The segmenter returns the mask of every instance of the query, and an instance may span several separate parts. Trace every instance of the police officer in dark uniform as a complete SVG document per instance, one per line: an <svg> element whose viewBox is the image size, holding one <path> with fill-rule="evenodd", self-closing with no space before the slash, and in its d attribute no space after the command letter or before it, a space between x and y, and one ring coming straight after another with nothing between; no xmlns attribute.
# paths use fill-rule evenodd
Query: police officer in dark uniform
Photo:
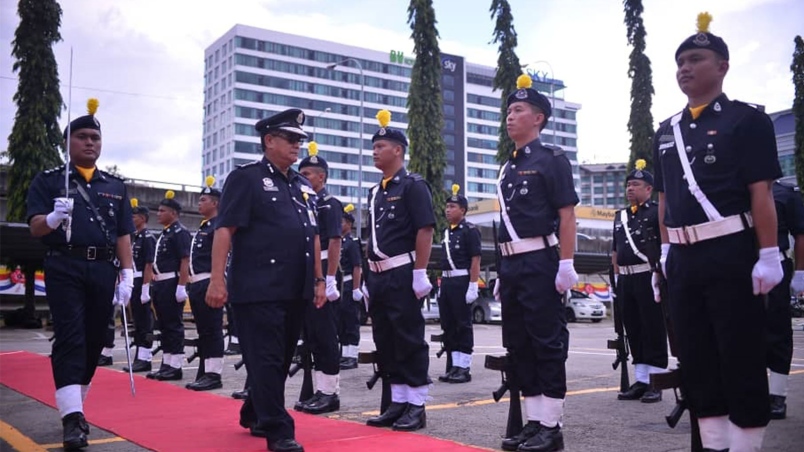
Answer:
<svg viewBox="0 0 804 452"><path fill-rule="evenodd" d="M318 309L307 309L305 314L304 339L313 357L314 367L313 379L316 391L310 399L297 403L293 409L312 414L322 414L340 409L339 390L339 358L337 324L337 305L333 303L340 298L337 281L337 276L341 246L341 229L342 203L327 191L326 186L328 167L327 161L318 155L317 144L313 141L308 144L309 155L299 163L299 173L308 179L316 194L316 204L319 237L320 241L320 259L325 280L327 304Z"/></svg>
<svg viewBox="0 0 804 452"><path fill-rule="evenodd" d="M471 381L470 371L473 347L472 303L479 297L478 280L480 272L481 242L480 231L471 223L466 221L465 217L468 207L468 200L457 192L460 188L456 183L452 188L452 195L446 201L445 213L449 226L444 232L442 244L444 255L440 263L442 271L439 304L440 319L444 334L444 343L446 351L451 353L452 366L445 375L439 376L439 381L454 383L465 383Z"/></svg>
<svg viewBox="0 0 804 452"><path fill-rule="evenodd" d="M149 337L153 332L153 313L151 305L150 286L153 275L153 264L155 256L156 239L147 228L149 216L149 208L140 205L135 197L131 201L133 216L133 221L136 231L132 236L132 249L134 264L134 285L132 296L131 310L135 329L133 337L133 342L136 347L135 359L132 364L132 372L146 372L152 370L152 341ZM123 367L123 371L128 371L127 367Z"/></svg>
<svg viewBox="0 0 804 452"><path fill-rule="evenodd" d="M312 299L316 308L322 307L326 301L315 212L315 193L308 181L291 168L298 158L300 142L308 135L300 128L305 119L302 110L290 109L258 122L255 127L260 134L265 153L261 161L240 166L229 174L224 185L213 247L211 276L206 301L211 307L221 307L228 300L233 306L249 382L249 393L240 412L240 426L259 429L267 438L268 449L272 451L302 451L303 447L296 442L294 422L284 407L284 391L286 378L300 333L306 308ZM231 244L231 262L226 281L223 277Z"/></svg>
<svg viewBox="0 0 804 452"><path fill-rule="evenodd" d="M430 256L435 219L429 185L420 175L408 172L404 166L404 157L408 143L404 133L388 127L392 114L387 110L382 110L376 114L381 127L372 138L375 167L383 172L383 180L369 190L370 237L368 247L367 293L374 340L379 359L379 367L390 383L392 394L392 401L386 410L378 416L368 419L367 425L406 431L417 430L426 426L425 403L430 382L428 375L429 360L427 344L424 339L424 321L421 311L421 299L430 293L432 286L426 274L426 267Z"/></svg>
<svg viewBox="0 0 804 452"><path fill-rule="evenodd" d="M769 370L770 419L786 419L787 380L790 370L793 351L793 340L791 324L790 291L797 297L804 289L804 206L798 186L788 185L777 180L772 188L776 209L778 225L778 243L784 274L783 281L769 292L766 315L768 348L767 353L767 366ZM789 235L794 237L794 247L791 251ZM795 254L795 270L792 258L791 254Z"/></svg>
<svg viewBox="0 0 804 452"><path fill-rule="evenodd" d="M569 161L561 149L545 146L538 137L551 115L551 107L546 97L531 88L532 79L523 73L517 80L517 88L507 99L507 133L517 146L501 170L497 191L502 221L498 236L502 257L494 292L502 302L503 343L512 355L527 412L528 422L520 434L502 441L503 450L538 451L563 450L561 424L566 387L565 362L567 358L569 336L562 297L577 281L578 277L573 266L576 227L574 207L578 202Z"/></svg>
<svg viewBox="0 0 804 452"><path fill-rule="evenodd" d="M65 450L78 450L87 446L88 425L83 414L83 404L103 346L105 329L113 309L113 295L123 305L130 299L133 280L130 235L134 230L127 191L122 179L97 169L96 164L102 149L101 127L94 115L98 105L96 98L88 101L88 115L73 120L63 134L69 152L69 164L37 174L30 186L27 198L27 219L32 235L40 238L48 250L44 263L47 298L55 335L51 353L56 403L63 425L63 445ZM116 291L115 284L119 273L120 280ZM65 170L68 178L65 188Z"/></svg>
<svg viewBox="0 0 804 452"><path fill-rule="evenodd" d="M684 383L691 412L698 415L703 448L721 450L739 446L741 450L759 450L769 417L769 399L764 336L765 312L762 297L781 281L783 276L777 243L777 224L771 188L772 182L781 175L777 157L774 129L768 116L754 106L728 99L722 91L723 80L729 68L729 51L723 39L708 32L711 15L699 14L698 32L685 40L676 51L677 79L680 89L688 98L688 105L679 113L661 123L654 139L655 187L659 194L659 216L662 239L662 263L668 283L669 310L677 338L678 357L684 368Z"/></svg>
<svg viewBox="0 0 804 452"><path fill-rule="evenodd" d="M198 209L203 218L200 227L193 238L190 250L190 284L187 289L191 308L198 332L198 355L203 364L199 368L198 378L193 382L186 385L188 389L200 391L222 388L221 376L223 368L224 345L223 336L223 308L213 308L204 303L211 273L212 248L219 201L221 192L213 187L216 178L208 175L205 181L206 187L202 190L198 203Z"/></svg>
<svg viewBox="0 0 804 452"><path fill-rule="evenodd" d="M189 262L191 243L190 233L179 221L181 206L174 198L175 192L168 190L165 197L160 203L157 213L158 221L164 228L156 244L153 281L153 301L159 323L163 358L160 368L147 374L147 378L165 381L182 379L182 367L184 359L184 331L183 318L184 304L187 298L186 285L189 281Z"/></svg>
<svg viewBox="0 0 804 452"><path fill-rule="evenodd" d="M340 266L343 273L342 282L342 296L339 303L338 322L338 335L341 346L340 370L357 369L360 337L359 308L358 303L362 303L363 297L361 289L362 263L362 256L360 240L356 237L352 237L351 233L355 220L353 215L354 205L350 204L343 208L341 227L342 240L341 247Z"/></svg>
<svg viewBox="0 0 804 452"><path fill-rule="evenodd" d="M651 284L652 270L650 259L657 259L660 254L660 242L657 204L651 200L653 177L651 173L645 170L646 162L640 158L635 164L635 169L626 176L626 196L630 206L617 212L614 221L612 248L612 260L617 276L615 293L623 305L623 319L635 369L635 383L623 393L618 394L618 400L640 400L644 403L654 403L662 400L661 390L650 388L650 374L664 372L668 364L667 341L663 313L659 304L655 303Z"/></svg>

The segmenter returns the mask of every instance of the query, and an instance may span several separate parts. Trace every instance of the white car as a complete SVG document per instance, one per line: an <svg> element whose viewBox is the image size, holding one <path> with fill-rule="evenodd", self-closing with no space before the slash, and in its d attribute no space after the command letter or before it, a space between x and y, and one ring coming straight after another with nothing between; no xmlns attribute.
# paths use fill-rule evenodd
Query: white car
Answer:
<svg viewBox="0 0 804 452"><path fill-rule="evenodd" d="M599 322L606 317L607 313L606 306L602 303L593 299L586 294L575 290L568 291L569 298L566 304L566 317L568 322L575 322L580 319L588 319L595 323Z"/></svg>

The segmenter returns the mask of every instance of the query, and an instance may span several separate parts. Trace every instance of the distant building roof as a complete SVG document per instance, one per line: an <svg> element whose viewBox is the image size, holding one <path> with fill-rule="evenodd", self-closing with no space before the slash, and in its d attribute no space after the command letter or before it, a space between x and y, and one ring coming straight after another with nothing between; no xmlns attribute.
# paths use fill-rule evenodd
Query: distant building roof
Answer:
<svg viewBox="0 0 804 452"><path fill-rule="evenodd" d="M776 135L794 134L795 124L795 119L791 109L789 109L769 114L770 117L774 125Z"/></svg>
<svg viewBox="0 0 804 452"><path fill-rule="evenodd" d="M626 171L626 163L601 163L599 164L583 164L579 165L579 169L584 171L593 172Z"/></svg>

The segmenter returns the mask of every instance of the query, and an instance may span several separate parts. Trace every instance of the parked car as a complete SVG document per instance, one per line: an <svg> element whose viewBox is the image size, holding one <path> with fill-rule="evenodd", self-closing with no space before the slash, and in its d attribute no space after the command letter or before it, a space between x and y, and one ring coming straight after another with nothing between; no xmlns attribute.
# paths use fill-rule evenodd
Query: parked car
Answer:
<svg viewBox="0 0 804 452"><path fill-rule="evenodd" d="M479 288L479 298L473 302L471 308L473 323L478 323L501 322L501 303L495 300L493 294L492 289L489 287Z"/></svg>
<svg viewBox="0 0 804 452"><path fill-rule="evenodd" d="M574 290L570 290L568 299L566 305L566 316L568 322L575 322L580 319L588 319L595 323L599 322L607 316L605 304L593 299L585 293Z"/></svg>
<svg viewBox="0 0 804 452"><path fill-rule="evenodd" d="M428 321L438 322L440 319L439 307L437 298L438 290L435 286L430 294L425 298L422 304L422 314L426 323Z"/></svg>

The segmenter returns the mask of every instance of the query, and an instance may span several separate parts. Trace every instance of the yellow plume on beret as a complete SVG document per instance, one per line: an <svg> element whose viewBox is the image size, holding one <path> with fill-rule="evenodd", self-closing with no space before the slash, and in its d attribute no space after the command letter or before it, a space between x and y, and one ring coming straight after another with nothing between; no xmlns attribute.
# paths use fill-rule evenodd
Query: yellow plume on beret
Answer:
<svg viewBox="0 0 804 452"><path fill-rule="evenodd" d="M643 170L646 166L646 161L643 159L637 159L635 163L635 168L638 170Z"/></svg>
<svg viewBox="0 0 804 452"><path fill-rule="evenodd" d="M171 190L167 190L165 196L166 199L173 199L175 196L175 192Z"/></svg>
<svg viewBox="0 0 804 452"><path fill-rule="evenodd" d="M98 109L99 103L98 99L94 98L90 98L87 102L87 111L89 115L94 115Z"/></svg>
<svg viewBox="0 0 804 452"><path fill-rule="evenodd" d="M205 185L211 189L215 182L215 177L211 175L207 175L205 179Z"/></svg>
<svg viewBox="0 0 804 452"><path fill-rule="evenodd" d="M351 203L346 206L343 209L345 213L349 213L355 210L355 206Z"/></svg>
<svg viewBox="0 0 804 452"><path fill-rule="evenodd" d="M451 187L452 192L453 196L457 195L460 189L460 186L457 184L453 184Z"/></svg>
<svg viewBox="0 0 804 452"><path fill-rule="evenodd" d="M318 154L318 150L317 143L314 141L310 141L308 144L308 155L312 157L312 156L316 156Z"/></svg>
<svg viewBox="0 0 804 452"><path fill-rule="evenodd" d="M309 195L306 193L302 193L302 196L305 202L309 200Z"/></svg>
<svg viewBox="0 0 804 452"><path fill-rule="evenodd" d="M388 110L385 109L381 110L377 113L376 118L378 121L380 125L380 127L385 128L387 127L391 120L391 112Z"/></svg>
<svg viewBox="0 0 804 452"><path fill-rule="evenodd" d="M134 208L138 207L138 199L136 198L131 198L130 200L130 204L132 208Z"/></svg>
<svg viewBox="0 0 804 452"><path fill-rule="evenodd" d="M697 19L697 33L709 33L709 26L713 18L712 15L707 12L703 12L698 14Z"/></svg>
<svg viewBox="0 0 804 452"><path fill-rule="evenodd" d="M517 89L522 89L531 88L532 86L532 79L529 75L525 74L521 74L517 79L517 86L516 84Z"/></svg>

